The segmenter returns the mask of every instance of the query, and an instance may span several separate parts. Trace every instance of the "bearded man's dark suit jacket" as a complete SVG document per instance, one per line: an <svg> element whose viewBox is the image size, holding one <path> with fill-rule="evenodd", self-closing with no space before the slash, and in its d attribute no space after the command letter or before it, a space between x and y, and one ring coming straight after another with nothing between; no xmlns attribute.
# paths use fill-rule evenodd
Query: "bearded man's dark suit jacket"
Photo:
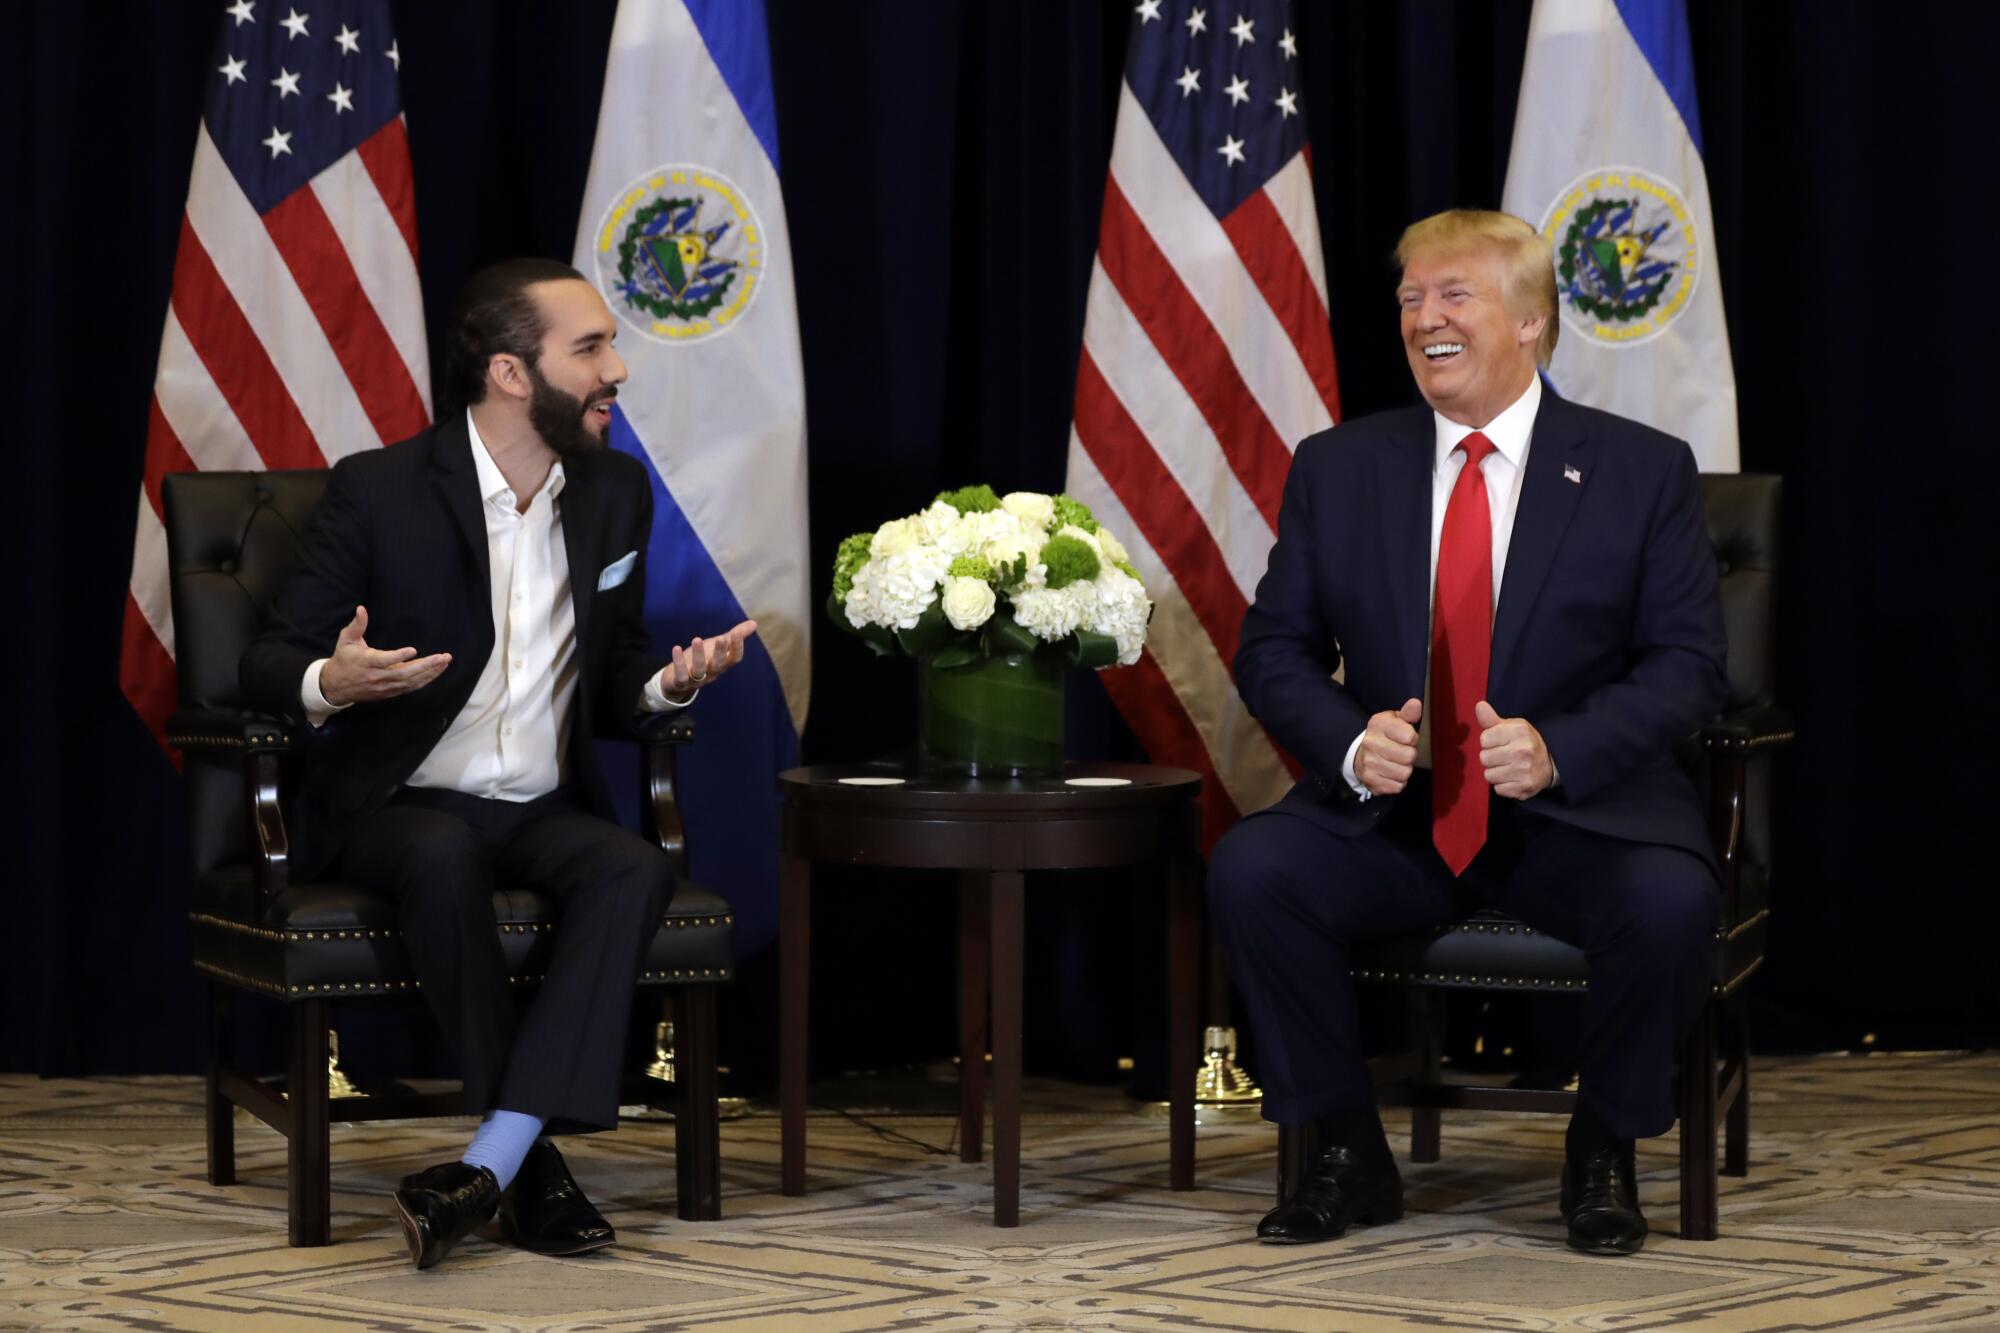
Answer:
<svg viewBox="0 0 2000 1333"><path fill-rule="evenodd" d="M1533 429L1495 612L1487 698L1502 717L1523 717L1540 729L1561 784L1523 803L1492 797L1492 825L1567 826L1627 843L1681 849L1712 869L1713 856L1692 786L1672 758L1672 747L1712 717L1724 697L1726 648L1715 561L1706 533L1695 462L1687 444L1634 422L1565 401L1545 386ZM1247 708L1304 767L1305 775L1272 811L1245 821L1218 847L1210 878L1219 926L1263 1041L1310 1010L1313 1000L1280 994L1287 933L1263 934L1273 884L1295 882L1304 902L1327 889L1327 868L1279 863L1340 853L1339 843L1400 826L1410 844L1428 838L1428 774L1418 773L1407 795L1361 800L1341 775L1345 754L1372 715L1423 697L1430 641L1430 546L1436 433L1432 411L1422 405L1350 422L1299 444L1284 493L1277 542L1245 623L1234 674ZM1278 1096L1279 1120L1317 1115L1353 1071L1322 1066L1300 1045L1294 1099ZM1338 965L1335 1005L1352 1002L1345 961L1320 951L1318 976ZM1303 820L1336 837L1336 846L1317 842L1278 819ZM1666 1069L1645 1100L1665 1107ZM1395 813L1401 800L1421 801L1423 809ZM1354 921L1327 927L1337 941Z"/></svg>
<svg viewBox="0 0 2000 1333"><path fill-rule="evenodd" d="M607 449L565 458L559 505L575 622L576 664L564 786L530 802L513 802L403 787L470 698L495 644L487 532L468 424L461 411L421 437L339 461L300 543L298 568L239 665L244 694L258 707L304 723L301 686L310 662L329 655L358 604L367 608L370 646L452 653L450 666L431 684L395 698L357 703L312 730L291 815L298 875L332 874L398 900L400 930L427 1003L458 1055L467 1111L499 1108L542 1117L554 1133L614 1127L620 1070L636 971L674 891L673 867L659 848L615 824L592 738L632 733L647 680L661 669L641 620L652 501L649 482L637 460ZM561 902L561 927L530 1010L520 1012L498 940L493 892L519 883ZM602 572L634 552L625 581L600 590Z"/></svg>
<svg viewBox="0 0 2000 1333"><path fill-rule="evenodd" d="M429 753L468 699L494 646L486 530L466 419L460 411L424 434L389 448L360 451L337 463L300 546L298 570L273 606L265 631L246 651L239 670L244 693L255 706L304 724L301 684L311 662L329 654L358 604L368 609L367 641L373 648L415 647L419 656L449 651L453 661L439 678L416 692L343 710L313 734L290 816L296 874L308 879L332 863L356 820L386 803ZM609 448L563 459L562 526L574 607L579 668L568 749L570 781L587 808L609 820L612 807L591 738L631 734L645 683L662 668L642 621L646 545L651 531L652 495L642 464ZM597 591L601 570L633 551L640 552L628 579L612 589Z"/></svg>

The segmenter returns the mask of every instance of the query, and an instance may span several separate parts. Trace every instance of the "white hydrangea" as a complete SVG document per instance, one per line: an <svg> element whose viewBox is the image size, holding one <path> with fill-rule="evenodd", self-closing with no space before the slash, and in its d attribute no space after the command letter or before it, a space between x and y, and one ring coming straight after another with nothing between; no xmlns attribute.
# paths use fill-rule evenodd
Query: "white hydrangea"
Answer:
<svg viewBox="0 0 2000 1333"><path fill-rule="evenodd" d="M1053 497L1045 494L1026 492L1012 492L1001 498L1001 505L1003 510L1012 514L1041 533L1046 533L1054 523L1055 510Z"/></svg>
<svg viewBox="0 0 2000 1333"><path fill-rule="evenodd" d="M925 537L911 517L887 521L878 528L870 544L871 560L879 560L885 557L897 555L925 541Z"/></svg>
<svg viewBox="0 0 2000 1333"><path fill-rule="evenodd" d="M1027 574L1017 587L1040 587L1045 578L1047 568L1039 563L1038 556L1046 538L1039 532L1032 529L1017 516L1006 511L996 511L978 517L988 521L982 531L982 541L976 552L998 568L1020 561L1026 561Z"/></svg>
<svg viewBox="0 0 2000 1333"><path fill-rule="evenodd" d="M943 534L956 526L961 520L960 511L946 501L938 500L907 521L917 530L921 540L930 543L937 544Z"/></svg>
<svg viewBox="0 0 2000 1333"><path fill-rule="evenodd" d="M943 613L953 628L962 631L978 629L993 616L998 602L994 591L984 579L968 577L947 577L941 598Z"/></svg>
<svg viewBox="0 0 2000 1333"><path fill-rule="evenodd" d="M1144 646L1152 604L1140 582L1108 563L1094 583L1091 613L1084 626L1092 631L1112 637L1118 644L1118 664L1128 666L1137 662Z"/></svg>
<svg viewBox="0 0 2000 1333"><path fill-rule="evenodd" d="M1029 588L1013 595L1013 616L1019 624L1037 637L1047 642L1056 642L1075 632L1083 620L1083 603L1073 590L1090 585L1074 584L1067 588L1059 590L1042 587Z"/></svg>
<svg viewBox="0 0 2000 1333"><path fill-rule="evenodd" d="M889 555L872 558L857 574L843 607L851 624L874 624L897 629L911 629L936 600L950 564L950 556L932 545L914 544Z"/></svg>
<svg viewBox="0 0 2000 1333"><path fill-rule="evenodd" d="M1096 536L1100 551L1113 562L1131 563L1128 550L1107 528L1100 524Z"/></svg>

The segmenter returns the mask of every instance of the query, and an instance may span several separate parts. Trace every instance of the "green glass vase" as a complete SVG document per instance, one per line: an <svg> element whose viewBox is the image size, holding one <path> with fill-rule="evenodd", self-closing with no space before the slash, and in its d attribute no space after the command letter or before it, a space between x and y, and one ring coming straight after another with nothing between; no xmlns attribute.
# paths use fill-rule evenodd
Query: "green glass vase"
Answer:
<svg viewBox="0 0 2000 1333"><path fill-rule="evenodd" d="M921 754L927 767L977 776L1028 776L1055 771L1061 766L1064 723L1064 660L1052 652L981 657L961 666L936 667L927 659L920 663Z"/></svg>

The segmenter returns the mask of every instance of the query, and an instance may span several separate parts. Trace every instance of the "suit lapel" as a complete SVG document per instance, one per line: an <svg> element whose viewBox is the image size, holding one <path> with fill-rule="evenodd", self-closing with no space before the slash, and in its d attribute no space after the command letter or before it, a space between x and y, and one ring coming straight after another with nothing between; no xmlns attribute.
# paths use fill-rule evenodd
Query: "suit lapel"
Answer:
<svg viewBox="0 0 2000 1333"><path fill-rule="evenodd" d="M1592 445L1575 410L1546 386L1535 425L1506 558L1494 626L1489 673L1489 694L1502 693L1497 687L1512 658L1591 470ZM1568 471L1575 471L1578 480L1571 480Z"/></svg>
<svg viewBox="0 0 2000 1333"><path fill-rule="evenodd" d="M432 458L433 478L443 503L452 518L467 551L477 587L482 590L478 605L487 605L491 579L486 532L476 470L471 456L472 442L463 416L458 414L439 427L434 437Z"/></svg>
<svg viewBox="0 0 2000 1333"><path fill-rule="evenodd" d="M559 500L566 557L568 561L576 637L580 650L585 641L585 628L602 563L597 540L600 517L597 512L597 495L590 469L583 458L564 461L565 480Z"/></svg>
<svg viewBox="0 0 2000 1333"><path fill-rule="evenodd" d="M1429 411L1409 413L1408 422L1395 429L1384 480L1383 513L1389 575L1409 698L1421 696L1428 660L1430 589L1430 535L1435 442Z"/></svg>

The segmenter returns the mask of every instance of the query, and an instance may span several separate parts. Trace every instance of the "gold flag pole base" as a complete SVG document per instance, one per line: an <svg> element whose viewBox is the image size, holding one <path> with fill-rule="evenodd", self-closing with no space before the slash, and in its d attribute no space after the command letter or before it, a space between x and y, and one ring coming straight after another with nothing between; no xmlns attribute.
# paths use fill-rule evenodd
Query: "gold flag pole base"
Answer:
<svg viewBox="0 0 2000 1333"><path fill-rule="evenodd" d="M662 1020L656 1025L654 1058L642 1071L649 1077L667 1083L677 1083L674 1053L674 1029L671 1021ZM672 1120L672 1110L657 1107L626 1105L619 1108L620 1118L644 1120ZM742 1097L720 1096L718 1100L718 1116L723 1119L729 1119L745 1114L748 1102Z"/></svg>
<svg viewBox="0 0 2000 1333"><path fill-rule="evenodd" d="M1234 1027L1210 1026L1204 1032L1204 1063L1197 1072L1195 1096L1198 1115L1257 1114L1261 1109L1261 1091L1247 1072L1236 1062L1237 1036Z"/></svg>
<svg viewBox="0 0 2000 1333"><path fill-rule="evenodd" d="M367 1096L350 1079L339 1063L339 1041L337 1032L329 1027L328 1038L327 1090L330 1098L349 1098Z"/></svg>

